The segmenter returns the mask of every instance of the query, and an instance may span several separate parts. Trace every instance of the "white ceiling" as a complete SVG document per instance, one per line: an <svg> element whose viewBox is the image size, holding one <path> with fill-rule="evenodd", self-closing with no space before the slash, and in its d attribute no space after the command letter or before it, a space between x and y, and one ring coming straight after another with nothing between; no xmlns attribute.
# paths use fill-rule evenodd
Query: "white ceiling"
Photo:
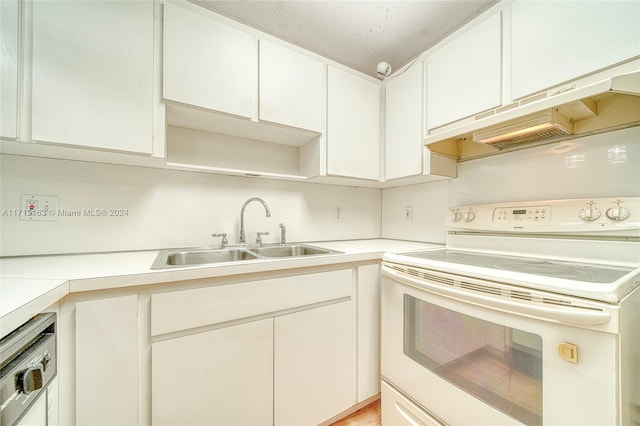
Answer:
<svg viewBox="0 0 640 426"><path fill-rule="evenodd" d="M496 0L415 0L393 1L341 1L325 0L305 1L192 0L193 2L233 19L372 76L376 76L376 65L383 60L390 63L395 71L497 2Z"/></svg>

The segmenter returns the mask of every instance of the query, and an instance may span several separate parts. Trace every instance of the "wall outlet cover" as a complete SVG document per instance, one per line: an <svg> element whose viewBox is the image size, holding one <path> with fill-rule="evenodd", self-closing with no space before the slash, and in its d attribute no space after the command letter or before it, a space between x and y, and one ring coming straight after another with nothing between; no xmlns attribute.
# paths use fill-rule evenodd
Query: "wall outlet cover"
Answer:
<svg viewBox="0 0 640 426"><path fill-rule="evenodd" d="M406 222L412 222L413 218L412 210L412 206L406 206L408 207L404 207L404 218Z"/></svg>
<svg viewBox="0 0 640 426"><path fill-rule="evenodd" d="M19 208L20 214L20 220L27 221L57 221L58 205L58 196L48 196L28 194L23 194L21 197L21 203Z"/></svg>
<svg viewBox="0 0 640 426"><path fill-rule="evenodd" d="M343 212L342 211L342 207L334 207L334 212L333 217L335 222L341 222L342 220L342 216Z"/></svg>

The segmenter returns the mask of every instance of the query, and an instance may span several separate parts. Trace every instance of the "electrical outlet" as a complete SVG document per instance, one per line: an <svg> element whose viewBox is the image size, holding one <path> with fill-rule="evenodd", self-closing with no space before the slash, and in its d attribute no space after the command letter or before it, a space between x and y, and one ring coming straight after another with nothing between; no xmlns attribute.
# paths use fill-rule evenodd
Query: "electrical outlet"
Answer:
<svg viewBox="0 0 640 426"><path fill-rule="evenodd" d="M32 195L21 195L20 216L20 220L29 221L57 221L58 203L58 196L52 196Z"/></svg>
<svg viewBox="0 0 640 426"><path fill-rule="evenodd" d="M334 221L337 222L341 222L342 220L342 208L340 207L334 207Z"/></svg>
<svg viewBox="0 0 640 426"><path fill-rule="evenodd" d="M412 206L406 206L408 207L404 207L404 218L406 222L411 222L413 221Z"/></svg>

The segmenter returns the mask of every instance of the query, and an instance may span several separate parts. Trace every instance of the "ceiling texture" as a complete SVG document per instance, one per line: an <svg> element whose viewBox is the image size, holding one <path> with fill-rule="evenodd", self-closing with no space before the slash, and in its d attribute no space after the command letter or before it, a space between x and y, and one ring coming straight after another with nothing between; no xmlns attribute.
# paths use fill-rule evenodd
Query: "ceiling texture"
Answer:
<svg viewBox="0 0 640 426"><path fill-rule="evenodd" d="M430 48L497 2L497 0L414 0L392 1L341 1L325 0L303 1L299 0L279 1L216 0L191 0L201 6L347 66L372 76L376 76L376 65L382 61L388 62L396 71L424 51Z"/></svg>

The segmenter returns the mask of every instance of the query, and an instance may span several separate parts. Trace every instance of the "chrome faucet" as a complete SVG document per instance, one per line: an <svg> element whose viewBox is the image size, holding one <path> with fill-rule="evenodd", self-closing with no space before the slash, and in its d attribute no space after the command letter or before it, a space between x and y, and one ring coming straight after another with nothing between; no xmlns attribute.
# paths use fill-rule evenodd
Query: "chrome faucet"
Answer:
<svg viewBox="0 0 640 426"><path fill-rule="evenodd" d="M257 201L261 203L264 207L266 212L266 217L271 217L270 211L265 201L257 197L253 197L246 200L241 209L240 218L240 232L239 243L246 243L245 233L244 228L244 213L245 209L249 203L253 201Z"/></svg>
<svg viewBox="0 0 640 426"><path fill-rule="evenodd" d="M228 242L226 233L215 233L211 235L213 236L211 237L222 237L220 248L223 249L227 246Z"/></svg>
<svg viewBox="0 0 640 426"><path fill-rule="evenodd" d="M286 244L286 228L284 224L280 222L279 226L281 229L281 244L284 245Z"/></svg>
<svg viewBox="0 0 640 426"><path fill-rule="evenodd" d="M257 234L256 243L260 246L262 246L263 242L262 237L264 235L269 235L269 232L257 232Z"/></svg>

